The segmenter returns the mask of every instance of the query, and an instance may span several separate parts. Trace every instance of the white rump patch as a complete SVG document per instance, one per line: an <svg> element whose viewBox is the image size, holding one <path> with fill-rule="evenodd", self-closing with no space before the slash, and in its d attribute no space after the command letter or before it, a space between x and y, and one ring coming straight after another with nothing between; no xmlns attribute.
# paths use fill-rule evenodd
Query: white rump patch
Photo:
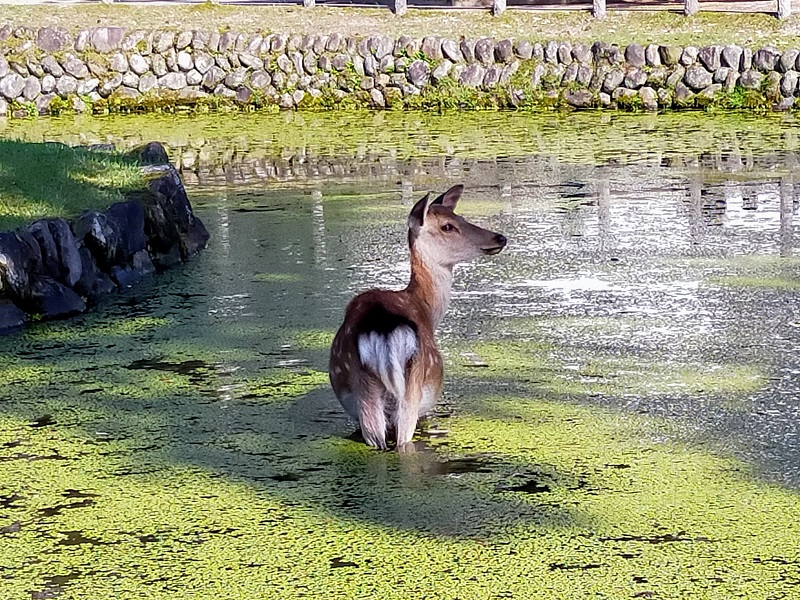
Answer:
<svg viewBox="0 0 800 600"><path fill-rule="evenodd" d="M388 391L399 401L404 400L406 387L405 378L406 363L417 353L417 337L413 330L407 325L400 325L388 334L373 332L361 334L358 339L358 349L360 358L363 365L375 373Z"/></svg>

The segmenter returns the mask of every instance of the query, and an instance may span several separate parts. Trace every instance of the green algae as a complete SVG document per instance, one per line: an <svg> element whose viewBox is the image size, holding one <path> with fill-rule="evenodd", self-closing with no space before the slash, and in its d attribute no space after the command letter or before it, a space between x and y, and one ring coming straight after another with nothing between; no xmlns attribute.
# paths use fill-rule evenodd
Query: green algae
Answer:
<svg viewBox="0 0 800 600"><path fill-rule="evenodd" d="M328 374L319 371L299 372L286 371L281 373L273 373L267 376L248 380L244 386L244 393L247 398L256 398L266 400L290 400L328 384Z"/></svg>
<svg viewBox="0 0 800 600"><path fill-rule="evenodd" d="M268 283L295 283L301 281L301 276L293 273L258 273L253 276L253 281Z"/></svg>

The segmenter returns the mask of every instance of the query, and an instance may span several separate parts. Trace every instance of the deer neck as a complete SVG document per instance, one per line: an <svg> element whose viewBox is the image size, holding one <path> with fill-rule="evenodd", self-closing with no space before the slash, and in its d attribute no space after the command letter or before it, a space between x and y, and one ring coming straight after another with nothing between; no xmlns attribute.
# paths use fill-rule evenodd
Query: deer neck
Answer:
<svg viewBox="0 0 800 600"><path fill-rule="evenodd" d="M411 279L406 289L407 293L419 299L421 305L426 312L433 330L438 327L449 305L452 279L452 266L445 266L426 259L423 253L416 251L412 246L411 253Z"/></svg>

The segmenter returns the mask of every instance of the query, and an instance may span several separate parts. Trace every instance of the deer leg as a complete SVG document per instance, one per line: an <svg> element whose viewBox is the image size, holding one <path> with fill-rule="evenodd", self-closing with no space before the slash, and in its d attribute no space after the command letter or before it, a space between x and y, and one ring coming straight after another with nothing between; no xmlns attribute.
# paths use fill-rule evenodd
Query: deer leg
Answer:
<svg viewBox="0 0 800 600"><path fill-rule="evenodd" d="M413 361L406 384L405 397L398 400L395 414L396 432L396 442L398 450L403 452L406 445L410 444L418 422L420 405L422 400L423 390L421 371L417 361Z"/></svg>
<svg viewBox="0 0 800 600"><path fill-rule="evenodd" d="M383 387L378 381L370 380L363 385L360 407L359 420L363 437L368 445L384 450L387 448L386 441L386 433L387 425L385 411L384 391Z"/></svg>

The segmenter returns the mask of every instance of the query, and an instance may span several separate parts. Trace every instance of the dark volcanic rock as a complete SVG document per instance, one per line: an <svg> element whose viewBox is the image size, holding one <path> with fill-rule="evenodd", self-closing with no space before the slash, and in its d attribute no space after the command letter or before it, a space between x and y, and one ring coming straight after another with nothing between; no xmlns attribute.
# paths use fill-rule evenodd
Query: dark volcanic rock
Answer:
<svg viewBox="0 0 800 600"><path fill-rule="evenodd" d="M15 305L6 301L0 300L0 335L10 333L23 327L27 319L25 313Z"/></svg>
<svg viewBox="0 0 800 600"><path fill-rule="evenodd" d="M14 297L23 298L28 294L30 282L30 275L40 270L41 256L38 246L34 240L34 247L27 243L14 233L10 232L0 232L0 289L10 292Z"/></svg>
<svg viewBox="0 0 800 600"><path fill-rule="evenodd" d="M120 242L119 224L106 214L90 211L86 211L73 222L73 232L76 238L90 250L101 269L108 271L115 262Z"/></svg>
<svg viewBox="0 0 800 600"><path fill-rule="evenodd" d="M82 268L81 261L78 250L78 246L68 223L62 219L53 219L46 221L58 254L58 273L55 277L68 286L72 286L80 279Z"/></svg>
<svg viewBox="0 0 800 600"><path fill-rule="evenodd" d="M185 259L195 255L205 247L210 237L205 227L200 219L194 216L183 185L176 170L170 167L163 176L150 182L149 186L166 218L173 222L179 234L181 256Z"/></svg>
<svg viewBox="0 0 800 600"><path fill-rule="evenodd" d="M30 312L39 314L46 319L66 318L85 311L86 305L83 299L72 289L49 277L43 276L38 278L32 283L29 300Z"/></svg>
<svg viewBox="0 0 800 600"><path fill-rule="evenodd" d="M146 241L144 225L144 210L141 202L137 200L128 200L123 202L116 203L109 207L106 212L112 220L119 224L119 244L116 257L118 262L128 262L135 254L146 247Z"/></svg>

